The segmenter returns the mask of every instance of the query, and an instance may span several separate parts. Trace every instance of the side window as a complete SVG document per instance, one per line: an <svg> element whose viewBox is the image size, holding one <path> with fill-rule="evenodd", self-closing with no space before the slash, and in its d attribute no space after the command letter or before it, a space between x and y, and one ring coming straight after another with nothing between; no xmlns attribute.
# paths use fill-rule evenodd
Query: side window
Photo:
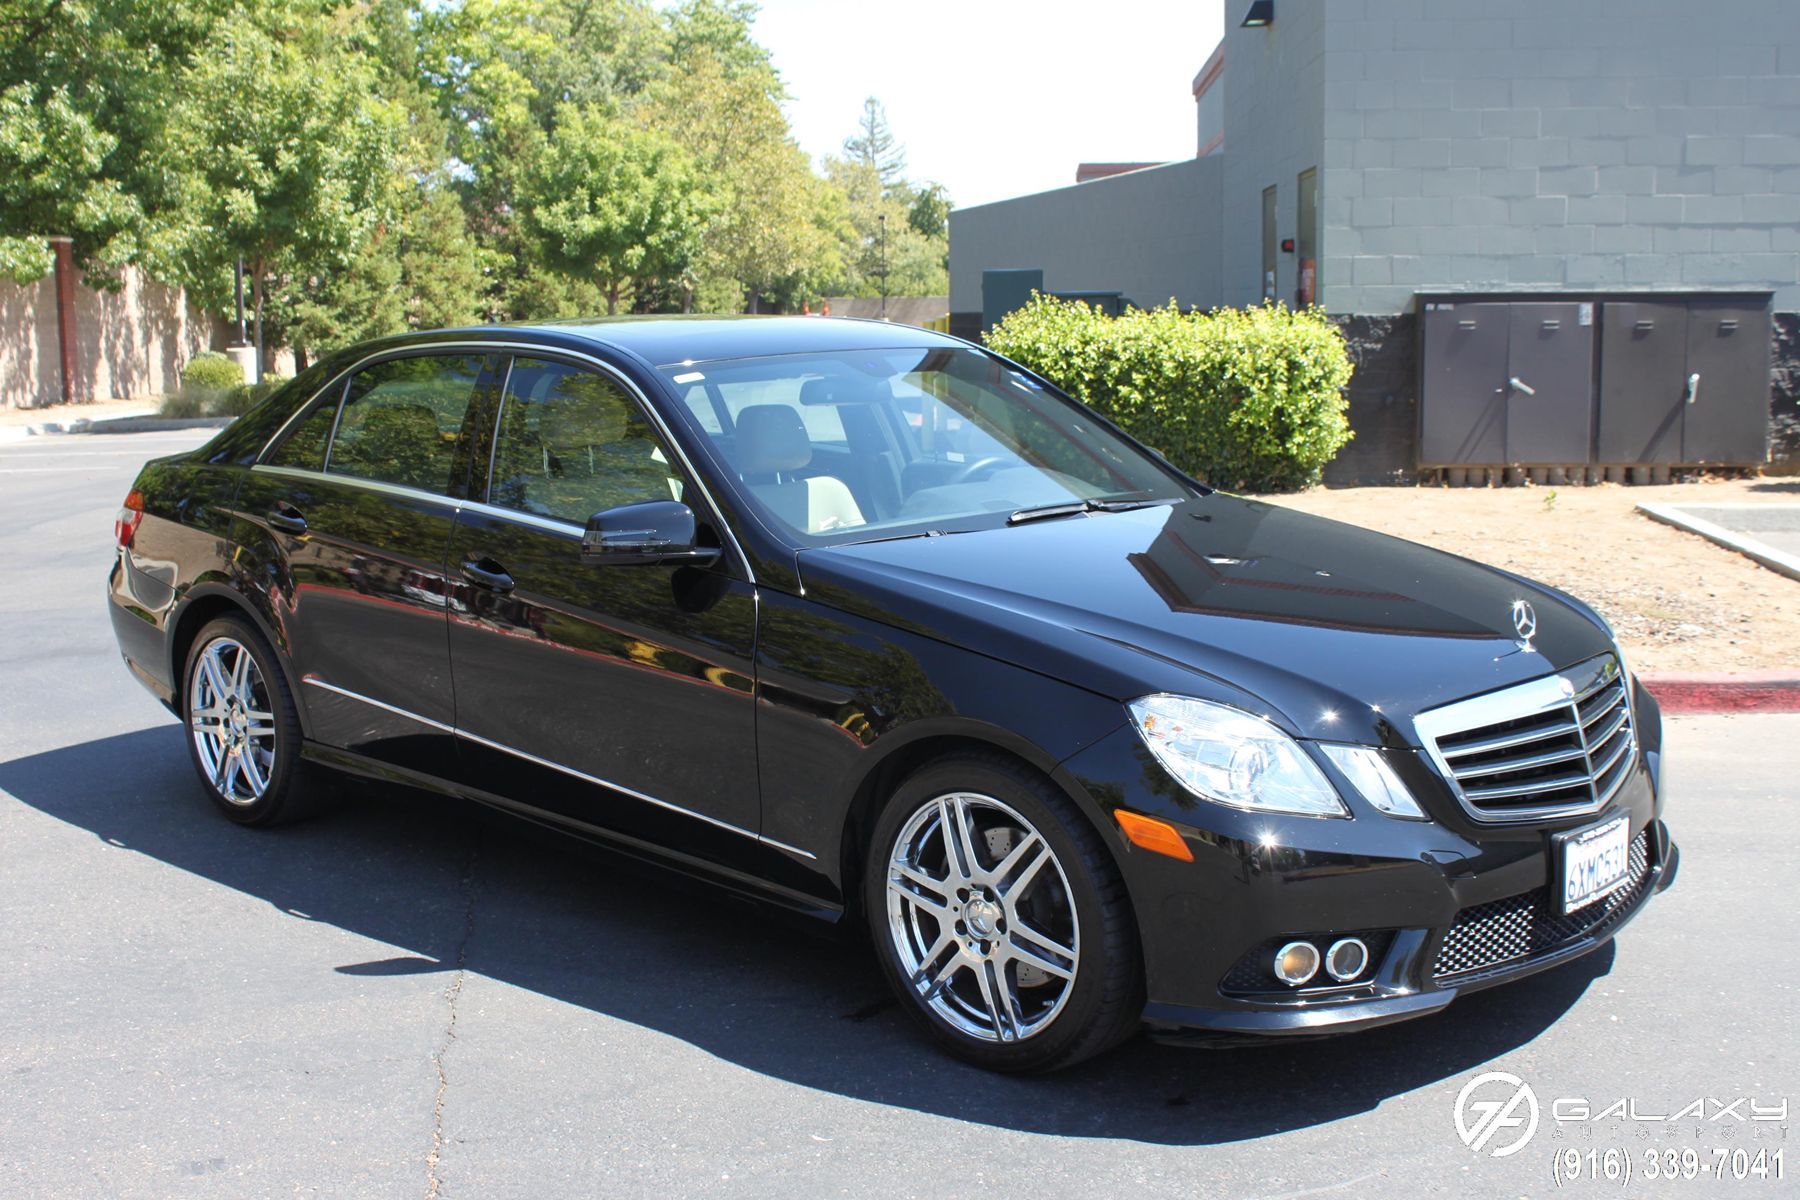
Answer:
<svg viewBox="0 0 1800 1200"><path fill-rule="evenodd" d="M584 524L597 511L639 501L681 499L684 488L665 446L631 398L611 380L591 370L550 361L521 358L515 359L502 408L488 502L523 512Z"/></svg>
<svg viewBox="0 0 1800 1200"><path fill-rule="evenodd" d="M321 471L324 467L327 446L336 417L342 390L341 386L333 388L330 397L321 397L313 409L294 424L266 461L271 465Z"/></svg>
<svg viewBox="0 0 1800 1200"><path fill-rule="evenodd" d="M473 354L398 358L371 366L351 378L327 461L327 472L441 493L450 491L453 470L465 433L465 423L483 368L483 356Z"/></svg>

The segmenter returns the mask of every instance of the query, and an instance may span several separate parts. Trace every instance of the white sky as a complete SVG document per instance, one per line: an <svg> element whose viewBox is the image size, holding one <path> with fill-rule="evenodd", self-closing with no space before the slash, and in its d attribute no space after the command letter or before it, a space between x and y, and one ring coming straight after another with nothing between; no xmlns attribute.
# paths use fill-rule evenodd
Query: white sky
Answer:
<svg viewBox="0 0 1800 1200"><path fill-rule="evenodd" d="M1102 4L1047 0L764 0L754 34L769 50L791 93L789 114L797 140L813 158L836 151L855 129L864 97L874 95L885 104L891 127L906 150L910 178L943 183L959 208L1071 184L1079 161L1169 160L1194 155L1197 138L1191 83L1222 34L1222 0L1116 0Z"/></svg>

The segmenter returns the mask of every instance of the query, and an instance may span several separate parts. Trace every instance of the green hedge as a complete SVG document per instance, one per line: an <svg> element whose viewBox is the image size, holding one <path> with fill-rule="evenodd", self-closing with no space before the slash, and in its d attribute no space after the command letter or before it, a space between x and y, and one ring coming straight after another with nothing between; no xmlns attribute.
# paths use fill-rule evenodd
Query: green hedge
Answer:
<svg viewBox="0 0 1800 1200"><path fill-rule="evenodd" d="M236 361L220 353L209 351L196 354L181 371L181 387L184 393L224 392L243 386L245 381L242 369Z"/></svg>
<svg viewBox="0 0 1800 1200"><path fill-rule="evenodd" d="M1085 304L1036 295L1027 306L1010 314L985 337L991 349L1043 375L1203 481L1233 491L1294 491L1317 483L1323 467L1352 437L1345 414L1351 366L1341 334L1320 309L1293 311L1282 305L1183 314L1174 306L1111 317Z"/></svg>
<svg viewBox="0 0 1800 1200"><path fill-rule="evenodd" d="M222 416L240 416L288 381L290 377L267 373L259 384L245 385L237 364L221 355L206 353L195 357L183 372L181 391L162 396L160 410L162 417L187 418ZM215 382L224 380L224 372L218 370L213 360L225 360L237 379L236 383Z"/></svg>

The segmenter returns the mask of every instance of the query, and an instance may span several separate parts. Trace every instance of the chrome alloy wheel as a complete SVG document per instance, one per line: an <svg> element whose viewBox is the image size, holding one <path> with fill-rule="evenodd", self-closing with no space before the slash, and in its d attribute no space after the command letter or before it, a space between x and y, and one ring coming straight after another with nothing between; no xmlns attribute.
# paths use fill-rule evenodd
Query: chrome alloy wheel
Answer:
<svg viewBox="0 0 1800 1200"><path fill-rule="evenodd" d="M264 679L251 653L241 642L223 636L209 643L196 659L188 689L190 729L203 771L219 795L232 804L248 805L260 800L268 786L275 762L276 727Z"/></svg>
<svg viewBox="0 0 1800 1200"><path fill-rule="evenodd" d="M952 792L920 806L899 831L890 854L886 892L889 932L907 981L935 1014L961 1033L983 1041L1009 1043L1025 1039L1047 1027L1062 1010L1072 992L1079 963L1079 929L1068 881L1047 840L1015 809L989 796Z"/></svg>

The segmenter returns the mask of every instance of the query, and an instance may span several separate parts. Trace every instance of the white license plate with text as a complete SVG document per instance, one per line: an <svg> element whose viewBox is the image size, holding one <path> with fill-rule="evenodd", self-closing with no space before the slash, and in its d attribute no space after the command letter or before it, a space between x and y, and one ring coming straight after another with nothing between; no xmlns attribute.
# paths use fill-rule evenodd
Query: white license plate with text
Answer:
<svg viewBox="0 0 1800 1200"><path fill-rule="evenodd" d="M1578 911L1617 890L1626 883L1629 873L1630 830L1628 817L1619 817L1599 825L1559 836L1561 869L1560 878L1561 911L1566 914Z"/></svg>

